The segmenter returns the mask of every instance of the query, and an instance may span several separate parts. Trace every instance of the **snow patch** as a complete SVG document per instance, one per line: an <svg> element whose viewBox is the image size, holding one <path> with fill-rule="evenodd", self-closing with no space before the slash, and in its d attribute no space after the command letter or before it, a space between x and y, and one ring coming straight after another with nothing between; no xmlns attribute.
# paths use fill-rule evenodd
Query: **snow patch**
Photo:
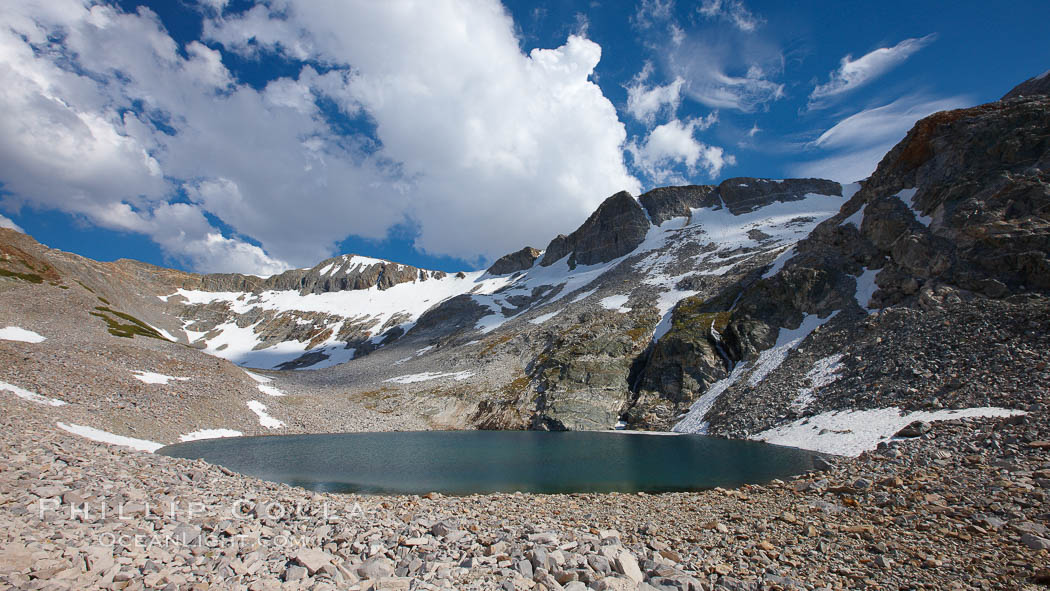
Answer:
<svg viewBox="0 0 1050 591"><path fill-rule="evenodd" d="M859 192L862 187L861 183L855 182L850 184L841 185L842 191L842 195L843 199L848 201L850 199L858 192Z"/></svg>
<svg viewBox="0 0 1050 591"><path fill-rule="evenodd" d="M631 308L625 307L624 304L626 304L629 299L629 295L615 295L606 297L600 300L600 305L607 310L614 310L623 313L627 313L631 311Z"/></svg>
<svg viewBox="0 0 1050 591"><path fill-rule="evenodd" d="M854 225L859 231L861 228L867 203L865 203L854 213L842 221L839 225L842 226L850 224Z"/></svg>
<svg viewBox="0 0 1050 591"><path fill-rule="evenodd" d="M807 314L798 328L794 329L780 329L777 340L774 346L761 352L748 381L748 385L756 386L772 372L780 366L787 357L791 350L795 349L803 340L817 328L828 322L838 314L837 310L821 320L817 315Z"/></svg>
<svg viewBox="0 0 1050 591"><path fill-rule="evenodd" d="M188 377L175 377L153 372L138 370L132 370L135 378L147 384L156 384L167 385L171 380L183 381L187 381L191 379Z"/></svg>
<svg viewBox="0 0 1050 591"><path fill-rule="evenodd" d="M928 228L932 222L932 217L923 215L915 202L915 197L917 193L917 188L913 188L909 189L905 189L893 196L896 197L906 204L912 211L916 219L924 226Z"/></svg>
<svg viewBox="0 0 1050 591"><path fill-rule="evenodd" d="M65 401L47 397L41 395L4 382L0 382L0 391L9 391L16 396L25 400L39 404L56 407L66 405Z"/></svg>
<svg viewBox="0 0 1050 591"><path fill-rule="evenodd" d="M751 439L820 452L854 457L876 448L879 443L888 440L904 427L915 421L937 421L977 417L1007 417L1026 413L1022 411L992 407L985 407L957 410L920 411L903 414L897 406L882 409L833 411L803 419L753 435Z"/></svg>
<svg viewBox="0 0 1050 591"><path fill-rule="evenodd" d="M38 343L43 342L46 338L35 332L14 326L10 326L0 329L0 340L17 341L31 343Z"/></svg>
<svg viewBox="0 0 1050 591"><path fill-rule="evenodd" d="M773 262L771 267L762 275L762 279L767 279L772 277L779 273L786 263L795 255L796 250L792 245L792 247L779 255Z"/></svg>
<svg viewBox="0 0 1050 591"><path fill-rule="evenodd" d="M152 453L165 446L163 444L147 440L132 438L114 434L87 426L57 422L56 425L60 428L66 431L83 437L98 442L126 447L137 450Z"/></svg>
<svg viewBox="0 0 1050 591"><path fill-rule="evenodd" d="M672 428L673 432L681 433L706 434L708 430L708 423L704 419L717 400L726 390L740 379L748 366L747 362L740 362L727 377L712 384L703 395L692 404L685 417Z"/></svg>
<svg viewBox="0 0 1050 591"><path fill-rule="evenodd" d="M239 437L243 435L241 432L229 429L220 428L218 429L204 429L181 435L179 441L184 442L218 438Z"/></svg>
<svg viewBox="0 0 1050 591"><path fill-rule="evenodd" d="M812 369L807 373L806 378L811 385L800 389L798 395L791 406L798 410L803 410L814 400L817 390L840 379L839 373L843 368L841 361L844 356L842 353L822 358L816 361Z"/></svg>
<svg viewBox="0 0 1050 591"><path fill-rule="evenodd" d="M273 378L245 370L244 371L245 374L258 383L257 387L259 391L273 397L278 397L286 395L283 391L274 386L269 385L273 380Z"/></svg>
<svg viewBox="0 0 1050 591"><path fill-rule="evenodd" d="M265 384L258 384L257 388L261 392L270 396L274 397L278 397L285 396L285 393L281 390L274 386Z"/></svg>
<svg viewBox="0 0 1050 591"><path fill-rule="evenodd" d="M457 381L462 381L474 375L471 371L461 371L459 372L442 373L440 372L425 372L417 374L412 374L391 378L383 381L390 382L401 384L408 384L432 380L442 378L452 378Z"/></svg>
<svg viewBox="0 0 1050 591"><path fill-rule="evenodd" d="M258 416L261 427L262 426L269 429L274 429L281 428L285 426L283 422L273 417L266 412L267 406L258 401L252 400L247 402L248 408Z"/></svg>
<svg viewBox="0 0 1050 591"><path fill-rule="evenodd" d="M529 320L530 323L536 325L542 324L561 313L565 309L561 308L552 312L541 315L535 318Z"/></svg>
<svg viewBox="0 0 1050 591"><path fill-rule="evenodd" d="M571 303L577 303L587 298L597 292L599 288L595 288L584 292L578 295L571 300Z"/></svg>
<svg viewBox="0 0 1050 591"><path fill-rule="evenodd" d="M250 371L244 370L244 373L257 382L261 384L269 383L273 381L273 378L266 376L261 375Z"/></svg>
<svg viewBox="0 0 1050 591"><path fill-rule="evenodd" d="M870 314L876 311L876 309L869 307L870 301L878 288L875 281L876 277L882 269L874 269L870 270L864 267L863 273L856 278L856 289L855 298L859 306Z"/></svg>
<svg viewBox="0 0 1050 591"><path fill-rule="evenodd" d="M152 325L145 323L150 328L151 328L157 332L162 336L168 340L174 342L178 342L178 339L165 330Z"/></svg>

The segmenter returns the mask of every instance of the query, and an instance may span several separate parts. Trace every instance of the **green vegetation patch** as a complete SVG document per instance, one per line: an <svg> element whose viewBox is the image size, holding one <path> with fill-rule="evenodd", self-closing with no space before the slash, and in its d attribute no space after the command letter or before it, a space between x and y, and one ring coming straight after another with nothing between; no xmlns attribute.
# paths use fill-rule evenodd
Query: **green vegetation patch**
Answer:
<svg viewBox="0 0 1050 591"><path fill-rule="evenodd" d="M19 273L0 268L0 277L9 277L36 284L43 283L44 279L40 275L33 273Z"/></svg>
<svg viewBox="0 0 1050 591"><path fill-rule="evenodd" d="M167 341L159 332L131 315L100 306L95 308L90 314L104 320L107 324L109 333L115 336L127 338L134 338L134 336L142 336ZM127 324L120 322L121 319L127 321Z"/></svg>
<svg viewBox="0 0 1050 591"><path fill-rule="evenodd" d="M705 301L700 298L688 298L681 301L674 311L672 318L672 327L674 331L685 333L693 332L699 330L708 335L712 328L719 333L723 333L729 323L732 314L729 310L714 312L703 312Z"/></svg>
<svg viewBox="0 0 1050 591"><path fill-rule="evenodd" d="M82 287L88 291L92 293L96 293L95 292L92 288L85 284L81 281L77 279L75 279L76 283L77 283Z"/></svg>

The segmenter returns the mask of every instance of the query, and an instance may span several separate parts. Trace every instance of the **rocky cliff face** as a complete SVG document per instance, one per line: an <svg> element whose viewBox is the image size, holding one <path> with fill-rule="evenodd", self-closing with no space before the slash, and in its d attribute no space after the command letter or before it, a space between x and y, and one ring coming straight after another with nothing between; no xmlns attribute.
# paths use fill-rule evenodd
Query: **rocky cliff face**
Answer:
<svg viewBox="0 0 1050 591"><path fill-rule="evenodd" d="M752 211L774 202L786 202L802 200L808 194L833 195L841 195L840 185L832 181L817 179L799 179L775 180L740 177L726 180L717 187L717 193L722 202L735 216Z"/></svg>
<svg viewBox="0 0 1050 591"><path fill-rule="evenodd" d="M941 349L942 356L977 356L987 343L948 338L935 324L954 324L953 316L981 318L991 332L1021 343L1032 338L1010 318L1024 309L1047 311L1050 241L1050 97L1011 99L973 108L935 114L917 123L905 139L886 155L875 173L843 207L841 212L816 228L778 272L741 287L739 295L699 305L700 314L683 303L674 311L675 325L653 354L662 364L648 367L665 381L658 386L666 398L698 381L688 373L677 379L673 370L697 365L695 353L680 344L687 341L702 353L717 345L727 355L721 366L708 354L697 372L704 384L695 391L710 392L712 380L723 380L704 415L686 426L730 434L755 433L787 418L806 416L829 407L818 403L800 404L795 399L806 383L797 377L819 362L816 352L834 355L844 377L868 370L873 355L890 368L867 384L853 383L853 392L847 396L836 383L823 388L839 407L870 408L895 405L910 408L936 407L964 399L950 379L965 380L964 374L949 378L921 366L913 369L920 378L903 387L892 376L910 366L908 355L920 355L919 351L880 345L909 338L901 319L940 335L941 343L955 342L955 348ZM779 365L756 378L756 374L787 334L813 319L824 324L805 341L812 353L799 354L790 347L778 353L795 374L778 373ZM965 398L973 405L990 402L997 394L978 387ZM722 315L717 337L707 331L710 315ZM663 349L682 350L668 362ZM1033 361L1036 379L1046 378ZM666 425L648 418L648 425ZM801 384L785 390L784 383Z"/></svg>
<svg viewBox="0 0 1050 591"><path fill-rule="evenodd" d="M654 189L640 196L639 200L654 224L659 225L670 219L678 217L690 217L692 209L703 208L713 208L720 205L720 200L714 185L690 185L689 186L663 187Z"/></svg>
<svg viewBox="0 0 1050 591"><path fill-rule="evenodd" d="M378 259L351 255L344 255L328 259L309 269L295 269L265 278L240 274L209 274L197 276L181 285L189 289L198 289L206 291L235 291L257 293L264 291L297 291L302 295L374 288L382 290L407 282L444 278L446 274L440 271L431 271Z"/></svg>
<svg viewBox="0 0 1050 591"><path fill-rule="evenodd" d="M505 255L494 262L488 269L488 273L495 275L503 275L523 271L532 267L537 258L541 255L541 251L531 247L526 247L518 251Z"/></svg>
<svg viewBox="0 0 1050 591"><path fill-rule="evenodd" d="M569 255L568 263L571 269L577 265L591 265L607 262L631 252L644 240L649 228L649 223L639 203L628 192L620 192L608 198L578 229L568 236L560 235L552 240L548 246L540 263L543 266L549 266Z"/></svg>

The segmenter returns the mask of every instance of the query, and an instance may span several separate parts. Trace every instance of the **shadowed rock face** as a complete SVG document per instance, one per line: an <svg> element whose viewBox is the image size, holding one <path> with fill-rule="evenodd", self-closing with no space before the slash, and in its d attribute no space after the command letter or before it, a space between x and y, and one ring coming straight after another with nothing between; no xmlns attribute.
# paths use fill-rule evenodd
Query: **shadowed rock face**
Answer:
<svg viewBox="0 0 1050 591"><path fill-rule="evenodd" d="M644 240L650 226L649 222L641 206L629 193L622 191L606 199L592 215L578 229L568 236L560 235L551 241L540 264L544 266L548 266L570 254L569 265L591 265L610 261L631 252Z"/></svg>
<svg viewBox="0 0 1050 591"><path fill-rule="evenodd" d="M727 208L735 215L746 213L775 202L785 202L802 200L808 192L824 195L842 195L839 183L821 179L791 179L779 181L746 177L739 177L726 180L718 186L717 193Z"/></svg>
<svg viewBox="0 0 1050 591"><path fill-rule="evenodd" d="M654 189L640 196L639 200L647 212L653 224L659 225L668 220L676 217L689 216L692 209L704 207L717 207L720 203L719 197L713 185L689 185L687 186L663 187Z"/></svg>
<svg viewBox="0 0 1050 591"><path fill-rule="evenodd" d="M1020 84L1003 96L1001 100L1015 99L1021 97L1030 97L1040 95L1046 95L1050 94L1050 69L1039 76L1030 79Z"/></svg>
<svg viewBox="0 0 1050 591"><path fill-rule="evenodd" d="M495 275L502 275L524 270L531 268L535 261L540 256L541 251L531 247L526 247L518 251L505 255L499 259L488 269L488 273Z"/></svg>

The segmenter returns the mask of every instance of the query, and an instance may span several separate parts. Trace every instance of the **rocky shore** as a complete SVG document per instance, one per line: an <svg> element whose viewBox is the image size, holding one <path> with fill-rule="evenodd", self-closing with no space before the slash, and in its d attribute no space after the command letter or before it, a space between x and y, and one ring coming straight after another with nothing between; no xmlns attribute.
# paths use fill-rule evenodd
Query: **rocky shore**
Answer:
<svg viewBox="0 0 1050 591"><path fill-rule="evenodd" d="M205 463L158 456L85 440L55 428L48 409L10 397L0 399L0 587L23 589L564 589L699 590L892 588L897 589L1035 589L1050 583L1050 503L1050 429L1045 411L1038 404L1029 415L996 420L943 422L911 429L916 436L787 482L678 494L403 496L327 495L241 476Z"/></svg>

